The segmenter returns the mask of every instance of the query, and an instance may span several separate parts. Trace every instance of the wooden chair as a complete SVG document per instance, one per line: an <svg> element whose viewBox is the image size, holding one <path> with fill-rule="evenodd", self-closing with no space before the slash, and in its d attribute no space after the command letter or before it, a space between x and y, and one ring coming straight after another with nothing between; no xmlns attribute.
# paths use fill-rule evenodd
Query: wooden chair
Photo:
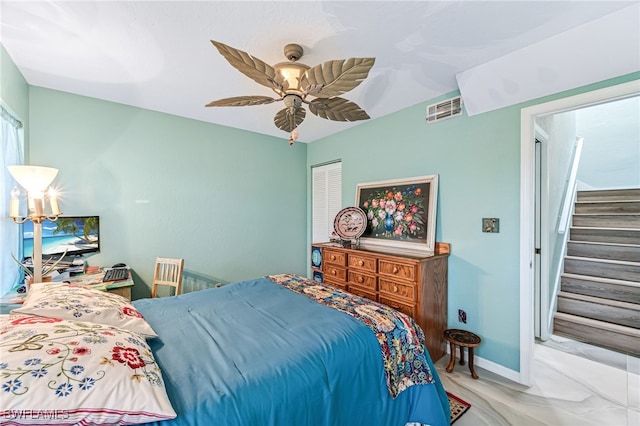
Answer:
<svg viewBox="0 0 640 426"><path fill-rule="evenodd" d="M175 290L174 295L179 295L182 290L182 285L184 262L182 258L178 259L158 257L156 260L152 288L151 293L151 297L154 298L158 296L157 290L158 286L162 286L173 287Z"/></svg>

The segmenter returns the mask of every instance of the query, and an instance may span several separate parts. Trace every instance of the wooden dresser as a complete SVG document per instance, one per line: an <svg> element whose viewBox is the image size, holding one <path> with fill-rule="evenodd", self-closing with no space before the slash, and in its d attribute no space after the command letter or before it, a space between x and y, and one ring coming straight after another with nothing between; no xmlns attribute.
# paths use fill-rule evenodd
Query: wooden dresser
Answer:
<svg viewBox="0 0 640 426"><path fill-rule="evenodd" d="M447 326L447 299L448 259L450 248L449 243L436 243L435 255L428 257L416 257L383 253L362 249L344 248L334 243L312 244L311 256L312 274L314 279L340 288L347 291L387 305L411 316L420 326L424 332L428 349L434 363L446 354L446 342L442 335Z"/></svg>

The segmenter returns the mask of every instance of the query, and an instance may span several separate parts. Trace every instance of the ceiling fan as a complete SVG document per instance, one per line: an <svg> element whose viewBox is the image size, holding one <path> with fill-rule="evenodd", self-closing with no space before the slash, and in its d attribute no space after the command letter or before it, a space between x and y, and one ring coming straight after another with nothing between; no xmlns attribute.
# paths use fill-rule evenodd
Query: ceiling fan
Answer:
<svg viewBox="0 0 640 426"><path fill-rule="evenodd" d="M354 121L370 119L369 115L355 103L339 96L357 87L368 75L369 71L374 64L376 58L352 58L345 60L332 60L313 67L297 62L303 55L303 48L296 44L287 44L284 48L284 54L290 60L272 66L253 56L217 41L211 40L221 55L235 68L258 83L271 89L279 96L275 98L267 96L241 96L221 99L208 103L206 107L229 106L247 106L268 104L278 101L284 101L285 107L274 116L274 125L285 132L293 132L302 122L307 114L302 104L307 104L312 113L322 118L335 121ZM293 133L289 143L295 139ZM308 97L315 97L310 101Z"/></svg>

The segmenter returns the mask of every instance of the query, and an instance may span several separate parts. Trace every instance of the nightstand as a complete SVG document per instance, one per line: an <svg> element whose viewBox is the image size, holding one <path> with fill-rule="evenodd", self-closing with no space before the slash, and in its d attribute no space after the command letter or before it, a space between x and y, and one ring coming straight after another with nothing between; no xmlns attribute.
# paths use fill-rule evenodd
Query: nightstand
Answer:
<svg viewBox="0 0 640 426"><path fill-rule="evenodd" d="M0 302L0 314L9 314L12 309L18 308L22 305L21 304L17 304L5 303Z"/></svg>
<svg viewBox="0 0 640 426"><path fill-rule="evenodd" d="M4 295L0 298L0 314L9 314L11 310L12 310L21 306L22 300L26 297L24 293L11 292Z"/></svg>

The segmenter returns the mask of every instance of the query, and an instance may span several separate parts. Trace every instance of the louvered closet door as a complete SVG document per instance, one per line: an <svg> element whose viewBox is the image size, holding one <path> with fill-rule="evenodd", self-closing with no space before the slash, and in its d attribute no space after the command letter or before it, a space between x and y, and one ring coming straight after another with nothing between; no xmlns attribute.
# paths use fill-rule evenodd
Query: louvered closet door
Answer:
<svg viewBox="0 0 640 426"><path fill-rule="evenodd" d="M335 217L342 207L342 180L341 161L318 166L312 168L312 242L324 242L328 241L333 231L333 224Z"/></svg>

